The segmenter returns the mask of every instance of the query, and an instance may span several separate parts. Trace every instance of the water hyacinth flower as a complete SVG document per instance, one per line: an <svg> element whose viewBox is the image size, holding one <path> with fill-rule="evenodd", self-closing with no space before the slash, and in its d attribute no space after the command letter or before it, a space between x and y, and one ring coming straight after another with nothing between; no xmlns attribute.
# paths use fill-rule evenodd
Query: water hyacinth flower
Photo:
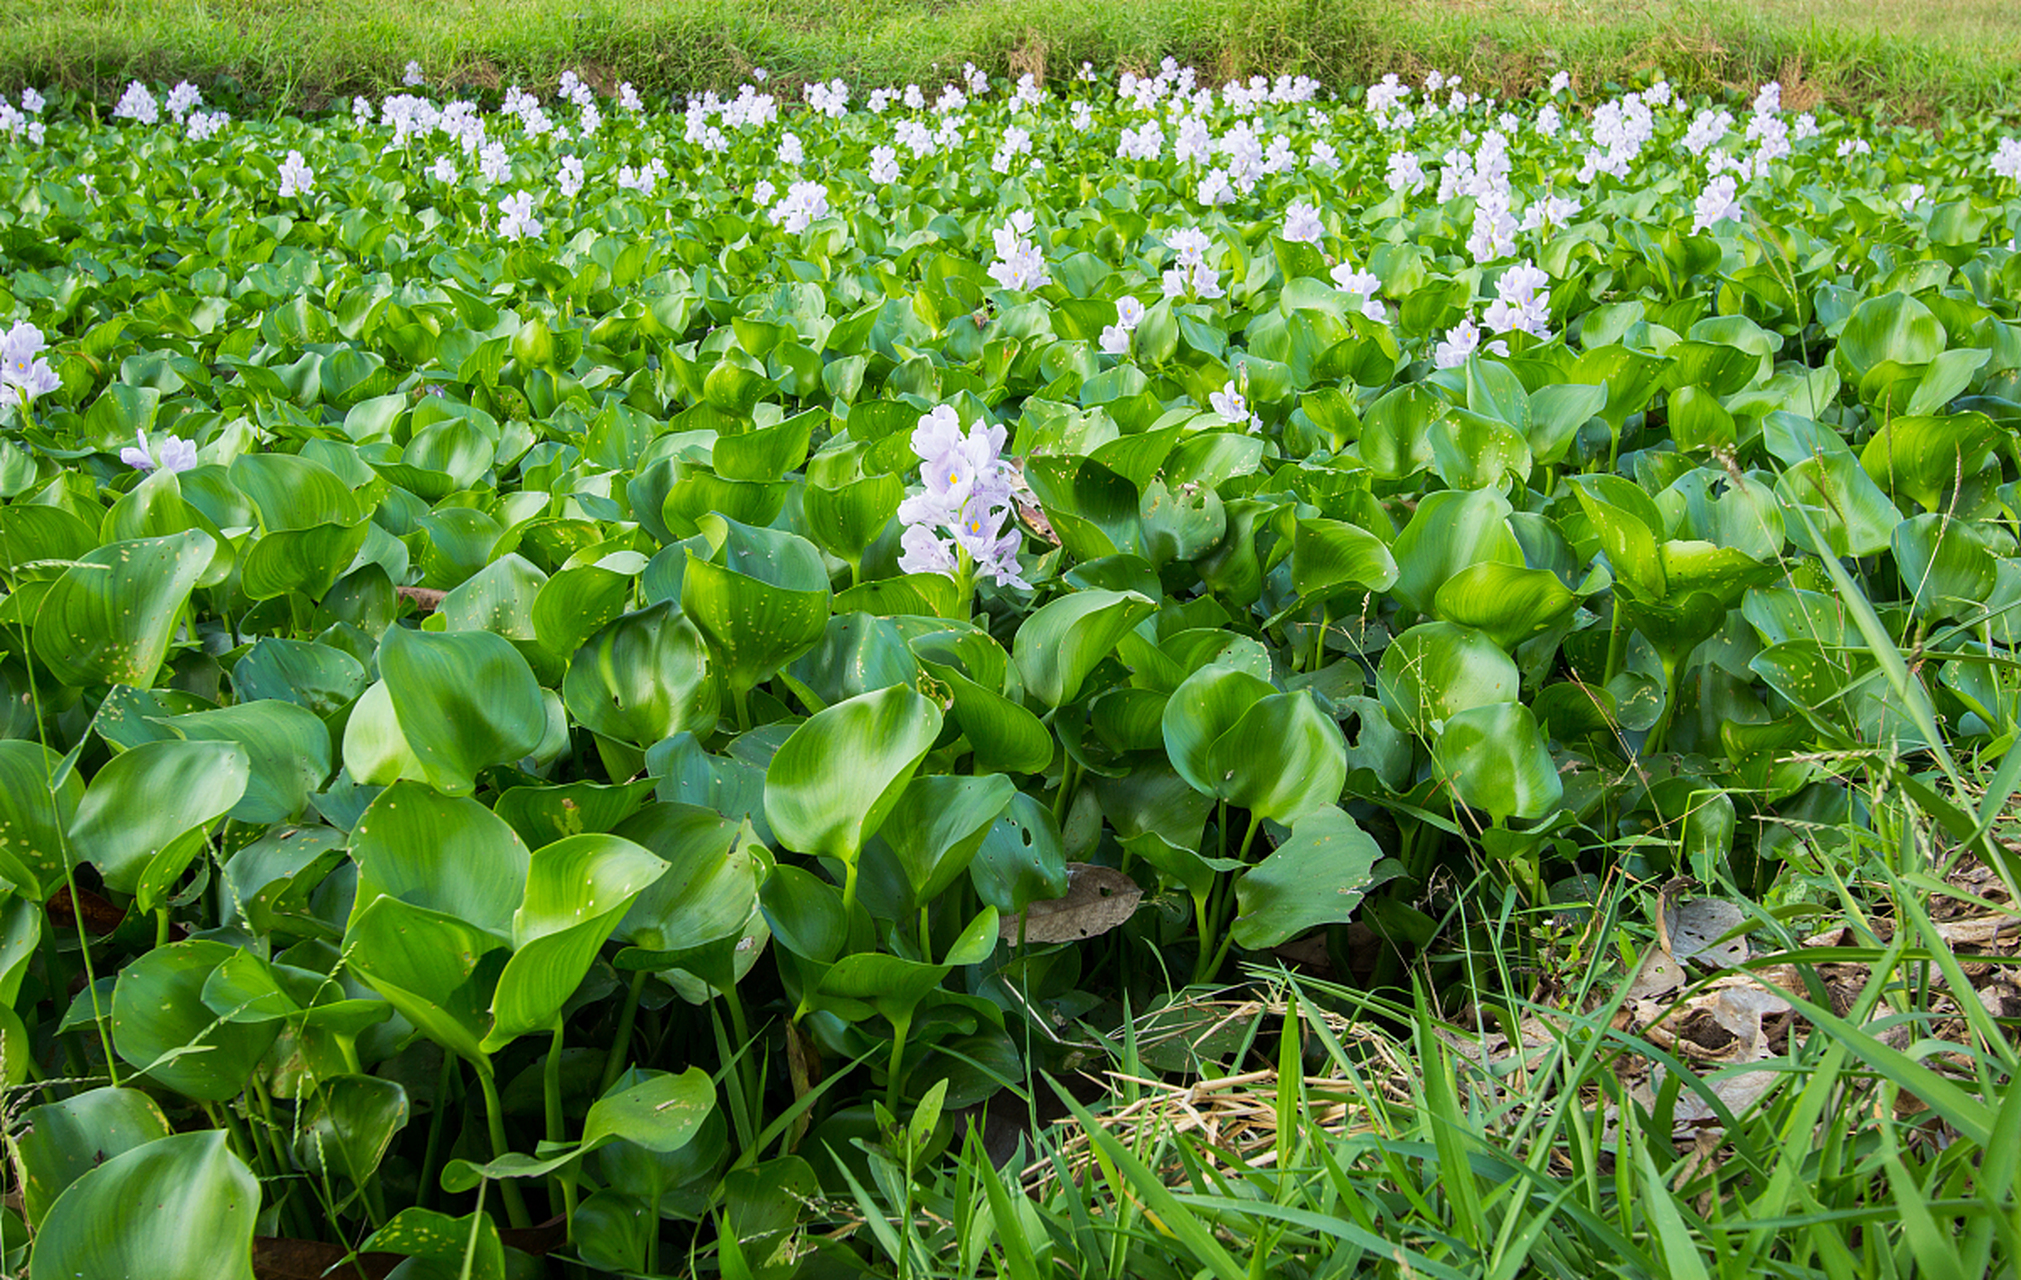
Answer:
<svg viewBox="0 0 2021 1280"><path fill-rule="evenodd" d="M994 242L998 260L989 269L989 274L1002 288L1021 291L1038 288L1050 282L1050 276L1041 250L1029 237L1035 226L1035 217L1029 209L1021 209L1013 212L1005 224L994 231Z"/></svg>
<svg viewBox="0 0 2021 1280"><path fill-rule="evenodd" d="M1696 201L1693 233L1708 230L1721 221L1738 219L1743 212L1737 198L1738 182L1732 175L1723 175L1712 179Z"/></svg>
<svg viewBox="0 0 2021 1280"><path fill-rule="evenodd" d="M500 219L498 229L499 235L511 239L518 239L524 236L539 236L542 230L542 224L532 216L533 198L531 192L521 191L509 195L499 202Z"/></svg>
<svg viewBox="0 0 2021 1280"><path fill-rule="evenodd" d="M207 141L216 136L229 121L229 114L221 111L207 112L199 110L191 113L186 121L186 136L189 141L196 142Z"/></svg>
<svg viewBox="0 0 2021 1280"><path fill-rule="evenodd" d="M424 83L424 74L420 63L415 60L409 60L403 69L402 84L408 87L418 87Z"/></svg>
<svg viewBox="0 0 2021 1280"><path fill-rule="evenodd" d="M1381 287L1381 278L1371 272L1354 267L1351 263L1341 263L1331 269L1330 276L1336 288L1345 293L1362 298L1361 313L1368 318L1380 322L1387 322L1387 313L1377 297Z"/></svg>
<svg viewBox="0 0 2021 1280"><path fill-rule="evenodd" d="M814 221L827 216L830 211L825 184L813 182L797 182L790 185L786 194L770 211L770 216L781 229L789 234L797 234L803 231Z"/></svg>
<svg viewBox="0 0 2021 1280"><path fill-rule="evenodd" d="M1286 210L1280 234L1281 238L1290 242L1300 242L1318 245L1323 238L1324 228L1317 207L1307 202L1295 202Z"/></svg>
<svg viewBox="0 0 2021 1280"><path fill-rule="evenodd" d="M2000 139L1989 167L1995 176L2021 181L2021 141L2011 137Z"/></svg>
<svg viewBox="0 0 2021 1280"><path fill-rule="evenodd" d="M158 455L151 451L144 430L136 430L137 445L124 448L120 454L121 461L145 474L159 468L174 472L188 471L197 465L196 448L195 443L170 434L163 443Z"/></svg>
<svg viewBox="0 0 2021 1280"><path fill-rule="evenodd" d="M1006 428L977 421L963 434L958 413L946 404L919 418L910 442L921 463L922 492L906 498L897 511L903 527L899 567L906 573L945 573L966 587L978 573L989 575L997 585L1030 588L1015 559L1022 538L1011 518L1013 467L1001 457Z"/></svg>
<svg viewBox="0 0 2021 1280"><path fill-rule="evenodd" d="M1101 353L1120 356L1129 354L1132 335L1145 316L1147 310L1138 299L1127 295L1117 301L1118 320L1116 324L1105 326L1100 334L1099 345Z"/></svg>
<svg viewBox="0 0 2021 1280"><path fill-rule="evenodd" d="M1498 298L1485 309L1484 319L1490 328L1500 332L1520 331L1542 339L1549 337L1548 313L1550 301L1549 276L1527 260L1505 271L1496 283Z"/></svg>
<svg viewBox="0 0 2021 1280"><path fill-rule="evenodd" d="M871 182L880 185L888 185L897 181L900 176L900 169L897 162L896 150L889 146L876 146L871 149L868 176Z"/></svg>
<svg viewBox="0 0 2021 1280"><path fill-rule="evenodd" d="M1386 163L1386 181L1391 190L1408 194L1421 190L1430 184L1417 154L1406 151L1399 151L1391 154Z"/></svg>
<svg viewBox="0 0 2021 1280"><path fill-rule="evenodd" d="M279 196L284 199L293 196L310 194L314 184L314 171L306 165L299 151L290 150L279 169Z"/></svg>
<svg viewBox="0 0 2021 1280"><path fill-rule="evenodd" d="M1455 368L1464 365L1470 356L1483 349L1505 358L1509 353L1506 343L1499 341L1490 342L1483 347L1480 330L1470 317L1464 317L1449 330L1434 349L1433 362L1438 369Z"/></svg>
<svg viewBox="0 0 2021 1280"><path fill-rule="evenodd" d="M1261 428L1261 418L1248 408L1246 398L1237 382L1231 379L1219 392L1210 393L1209 400L1210 408L1230 423L1243 426L1244 430L1253 433Z"/></svg>
<svg viewBox="0 0 2021 1280"><path fill-rule="evenodd" d="M129 84L116 104L112 113L112 119L131 119L143 124L155 124L159 118L159 104L147 87L136 79Z"/></svg>
<svg viewBox="0 0 2021 1280"><path fill-rule="evenodd" d="M181 81L172 88L164 103L165 108L177 122L182 122L190 111L201 104L201 94L198 88L187 81Z"/></svg>
<svg viewBox="0 0 2021 1280"><path fill-rule="evenodd" d="M0 387L7 389L5 399L26 404L38 396L57 390L61 384L52 367L40 355L47 344L38 326L22 320L0 336Z"/></svg>
<svg viewBox="0 0 2021 1280"><path fill-rule="evenodd" d="M580 158L575 156L565 156L560 163L560 170L556 180L556 188L564 198L573 199L580 191L584 182L584 167Z"/></svg>

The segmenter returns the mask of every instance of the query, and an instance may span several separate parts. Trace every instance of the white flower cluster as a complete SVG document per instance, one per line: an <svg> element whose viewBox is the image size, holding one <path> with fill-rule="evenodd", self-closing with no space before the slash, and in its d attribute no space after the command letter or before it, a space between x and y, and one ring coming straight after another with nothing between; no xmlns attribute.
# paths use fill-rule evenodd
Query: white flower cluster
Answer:
<svg viewBox="0 0 2021 1280"><path fill-rule="evenodd" d="M46 129L44 122L37 118L46 104L44 97L32 88L25 88L21 95L21 105L18 109L4 99L0 99L0 133L4 133L10 140L25 140L32 145L40 145L45 141Z"/></svg>
<svg viewBox="0 0 2021 1280"><path fill-rule="evenodd" d="M1005 289L1023 291L1039 288L1051 281L1042 251L1030 237L1035 225L1034 214L1026 208L1012 212L1005 224L996 229L993 238L998 260L989 268L990 277Z"/></svg>
<svg viewBox="0 0 2021 1280"><path fill-rule="evenodd" d="M770 211L771 219L789 234L797 234L803 231L813 222L828 215L829 207L827 188L819 182L795 182L790 185L786 194Z"/></svg>
<svg viewBox="0 0 2021 1280"><path fill-rule="evenodd" d="M290 150L280 166L278 174L279 183L278 196L283 199L311 194L314 186L314 170L307 166L299 151Z"/></svg>
<svg viewBox="0 0 2021 1280"><path fill-rule="evenodd" d="M1167 245L1175 251L1175 265L1162 273L1163 292L1167 298L1177 298L1189 295L1201 301L1223 297L1224 291L1219 283L1218 272L1205 258L1213 243L1204 231L1192 227L1175 229L1165 237Z"/></svg>

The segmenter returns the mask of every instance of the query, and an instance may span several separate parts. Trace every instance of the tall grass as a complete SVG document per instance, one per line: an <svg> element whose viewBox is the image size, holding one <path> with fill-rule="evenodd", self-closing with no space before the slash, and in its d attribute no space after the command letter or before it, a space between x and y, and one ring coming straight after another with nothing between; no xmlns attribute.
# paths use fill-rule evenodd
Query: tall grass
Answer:
<svg viewBox="0 0 2021 1280"><path fill-rule="evenodd" d="M2021 12L1976 1L1756 5L1738 0L1663 0L1648 6L1605 6L1585 0L1505 0L1491 4L1409 0L740 0L582 0L563 6L520 0L305 0L280 6L237 0L114 0L67 6L0 0L0 85L30 83L111 93L128 77L239 89L273 104L301 108L396 85L407 60L419 60L437 86L480 89L549 83L565 68L663 93L727 86L762 65L784 81L841 77L855 84L939 81L970 60L997 75L1034 71L1057 83L1085 60L1105 69L1177 58L1217 78L1305 71L1342 90L1389 72L1458 71L1485 91L1526 91L1552 72L1565 69L1587 88L1662 72L1691 90L1750 85L1779 74L1836 106L1930 117L1946 109L1974 110L2011 104L2021 80Z"/></svg>
<svg viewBox="0 0 2021 1280"><path fill-rule="evenodd" d="M1969 997L1942 1009L1933 993L1971 990L1911 884L1881 872L1879 883L1899 913L1892 943L1831 951L1832 962L1869 965L1870 978L1840 1013L1821 990L1790 996L1800 1016L1786 1055L1744 1066L1774 1076L1763 1095L1743 1107L1721 1083L1743 1068L1700 1073L1647 1038L1617 1029L1620 995L1583 1013L1515 1005L1510 1012L1556 1032L1520 1059L1467 1054L1424 988L1401 1008L1331 983L1267 974L1280 996L1240 1106L1209 1085L1147 1112L1143 1068L1124 1039L1112 1096L1090 1108L1063 1092L1069 1120L1034 1134L1023 1156L999 1170L972 1136L952 1170L933 1180L902 1176L889 1152L874 1151L854 1204L879 1268L910 1277L1035 1276L1265 1277L1751 1277L2012 1276L2021 1251L2021 1096L2011 1035ZM1753 966L1815 966L1801 950L1774 949ZM1666 1068L1661 1085L1633 1091L1626 1082L1654 1063ZM1711 1118L1690 1127L1677 1123L1693 1098ZM1936 1024L1962 1017L1967 1033L1937 1041ZM908 1213L875 1189L905 1186ZM1275 1118L1243 1127L1228 1118L1242 1110Z"/></svg>

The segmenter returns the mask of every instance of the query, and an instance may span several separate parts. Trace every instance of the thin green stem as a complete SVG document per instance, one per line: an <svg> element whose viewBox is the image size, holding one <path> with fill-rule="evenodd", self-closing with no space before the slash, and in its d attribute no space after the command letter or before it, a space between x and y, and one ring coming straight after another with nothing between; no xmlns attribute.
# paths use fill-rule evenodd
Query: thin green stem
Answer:
<svg viewBox="0 0 2021 1280"><path fill-rule="evenodd" d="M649 975L645 969L633 973L621 1011L619 1023L609 1047L599 1089L599 1096L612 1088L628 1063L637 1012L645 983Z"/></svg>
<svg viewBox="0 0 2021 1280"><path fill-rule="evenodd" d="M155 947L159 948L167 946L171 939L171 921L169 909L165 906L156 908L156 913Z"/></svg>
<svg viewBox="0 0 2021 1280"><path fill-rule="evenodd" d="M564 1021L557 1017L553 1028L550 1046L543 1066L543 1094L546 1139L551 1143L560 1144L566 1140L565 1119L562 1106L560 1066L564 1047ZM575 1172L573 1166L565 1164L553 1177L566 1220L572 1225L576 1204Z"/></svg>
<svg viewBox="0 0 2021 1280"><path fill-rule="evenodd" d="M485 1103L487 1126L494 1159L510 1154L503 1123L503 1108L488 1064L480 1065L477 1075ZM532 1221L516 1183L509 1179L500 1181L501 1198L505 1201L509 1224L521 1228L532 1226Z"/></svg>
<svg viewBox="0 0 2021 1280"><path fill-rule="evenodd" d="M1602 681L1603 685L1610 683L1619 672L1625 657L1627 631L1624 625L1624 610L1618 595L1617 585L1605 668Z"/></svg>
<svg viewBox="0 0 2021 1280"><path fill-rule="evenodd" d="M458 1056L445 1050L430 1118L421 1168L417 1202L418 1207L429 1208L433 1204L438 1186L437 1178L444 1121L449 1109L459 1061Z"/></svg>
<svg viewBox="0 0 2021 1280"><path fill-rule="evenodd" d="M903 1057L911 1020L909 1013L905 1018L893 1020L894 1037L888 1067L888 1076L886 1094L886 1107L896 1117L899 1113L900 1102L903 1095Z"/></svg>

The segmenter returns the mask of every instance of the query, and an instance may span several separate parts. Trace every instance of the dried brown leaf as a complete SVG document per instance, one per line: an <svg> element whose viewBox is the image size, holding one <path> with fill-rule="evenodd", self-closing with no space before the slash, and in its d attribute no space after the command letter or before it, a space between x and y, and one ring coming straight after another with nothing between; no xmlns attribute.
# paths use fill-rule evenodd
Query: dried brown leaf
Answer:
<svg viewBox="0 0 2021 1280"><path fill-rule="evenodd" d="M1101 935L1118 927L1131 917L1143 896L1143 890L1131 877L1113 868L1084 863L1068 863L1069 885L1067 893L1059 899L1032 903L1022 915L1006 916L999 924L1001 938L1015 942L1021 937L1028 943L1051 943L1077 941Z"/></svg>

